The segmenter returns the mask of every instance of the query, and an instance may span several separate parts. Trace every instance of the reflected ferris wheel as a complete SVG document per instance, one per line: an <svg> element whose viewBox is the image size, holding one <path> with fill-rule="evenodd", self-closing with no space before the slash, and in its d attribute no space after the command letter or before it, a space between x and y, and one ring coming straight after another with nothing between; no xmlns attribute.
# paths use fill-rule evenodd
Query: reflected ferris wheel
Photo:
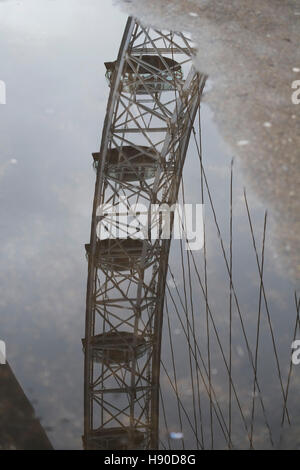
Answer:
<svg viewBox="0 0 300 470"><path fill-rule="evenodd" d="M92 155L97 176L95 191L90 242L86 247L88 262L88 276L85 337L83 343L85 358L85 420L84 445L86 449L158 449L160 357L164 300L170 240L141 236L141 229L137 224L131 232L118 211L120 196L131 207L142 203L149 211L145 232L151 233L151 205L172 204L176 203L184 163L194 118L198 109L205 80L192 65L194 51L190 40L185 34L161 31L144 26L133 18L128 18L117 61L105 63L110 91L100 151ZM118 229L118 236L113 236L112 229ZM99 211L99 207L105 207L106 211ZM112 212L115 216L112 224Z"/></svg>
<svg viewBox="0 0 300 470"><path fill-rule="evenodd" d="M225 238L214 203L214 197L202 158L200 107L206 76L196 71L193 64L196 51L188 34L151 28L130 17L126 25L117 60L105 63L107 80L110 90L100 149L92 155L96 176L90 242L85 246L88 265L85 336L82 341L85 359L84 378L84 449L121 450L137 449L180 448L273 448L285 424L291 425L293 418L288 406L288 398L293 376L293 367L288 356L284 365L279 355L289 344L290 325L283 345L275 328L264 282L264 267L267 213L264 217L261 243L257 240L246 191L242 194L252 253L257 270L257 312L248 319L239 298L233 260L233 215L234 190L232 161L229 176L229 239ZM182 249L182 241L175 255L175 268L170 267L171 236L165 236L161 208L174 207L179 200L185 205L185 193L182 175L190 139L199 160L199 188L201 203L208 206L210 234L214 239L213 250L219 254L222 262L222 289L210 288L210 275L207 259L207 229L204 224L204 244L201 256ZM292 333L295 339L300 327L299 298L295 293L296 323ZM168 217L170 234L175 223L174 211ZM167 365L164 359L166 343L169 347ZM277 409L269 410L270 396ZM217 294L222 301L217 305Z"/></svg>

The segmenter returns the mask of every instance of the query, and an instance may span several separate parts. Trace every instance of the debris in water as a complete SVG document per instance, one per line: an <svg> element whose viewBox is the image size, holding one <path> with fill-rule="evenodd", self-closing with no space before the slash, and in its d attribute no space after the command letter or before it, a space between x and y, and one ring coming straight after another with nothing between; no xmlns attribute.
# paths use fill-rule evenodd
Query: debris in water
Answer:
<svg viewBox="0 0 300 470"><path fill-rule="evenodd" d="M183 438L184 436L182 432L171 432L170 434L170 438L174 440L184 439Z"/></svg>

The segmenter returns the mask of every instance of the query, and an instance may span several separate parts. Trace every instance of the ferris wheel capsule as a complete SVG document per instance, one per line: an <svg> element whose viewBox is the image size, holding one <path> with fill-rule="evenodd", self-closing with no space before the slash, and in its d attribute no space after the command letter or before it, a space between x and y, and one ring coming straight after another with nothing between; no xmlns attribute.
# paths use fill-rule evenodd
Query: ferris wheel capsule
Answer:
<svg viewBox="0 0 300 470"><path fill-rule="evenodd" d="M178 81L182 81L183 77L182 67L175 60L168 57L164 57L157 55L144 55L140 56L131 56L132 63L126 62L123 69L121 84L122 92L141 95L174 90L178 87ZM109 85L111 84L114 72L116 68L117 61L105 63L106 69L106 75Z"/></svg>
<svg viewBox="0 0 300 470"><path fill-rule="evenodd" d="M107 153L105 165L105 173L106 177L118 180L122 182L126 181L130 182L150 179L154 178L158 165L157 154L150 148L143 146L136 148L132 146L124 146L120 148L109 149ZM98 166L101 161L101 153L93 153L94 163L94 167L97 171Z"/></svg>
<svg viewBox="0 0 300 470"><path fill-rule="evenodd" d="M144 244L143 240L129 238L123 239L115 238L117 239L106 239L97 241L96 252L96 264L107 269L115 271L121 271L136 270L138 265L142 258ZM87 254L89 256L91 249L90 244L85 245Z"/></svg>
<svg viewBox="0 0 300 470"><path fill-rule="evenodd" d="M110 331L92 337L91 342L91 346L93 350L93 357L95 361L99 363L116 364L121 364L119 363L127 364L132 360L141 358L145 353L147 349L147 343L144 337L140 335L136 335L133 333L124 331L120 332ZM82 340L84 350L85 348L86 340Z"/></svg>
<svg viewBox="0 0 300 470"><path fill-rule="evenodd" d="M145 448L145 441L146 441L144 433L138 430L127 427L114 427L110 428L97 429L91 432L89 436L84 438L84 446L90 450L132 450L141 449Z"/></svg>

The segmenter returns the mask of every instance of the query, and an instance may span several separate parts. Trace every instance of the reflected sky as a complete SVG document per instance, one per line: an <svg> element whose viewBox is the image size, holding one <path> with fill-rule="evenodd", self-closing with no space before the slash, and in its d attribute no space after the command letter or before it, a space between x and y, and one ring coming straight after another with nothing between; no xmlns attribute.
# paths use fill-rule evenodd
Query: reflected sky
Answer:
<svg viewBox="0 0 300 470"><path fill-rule="evenodd" d="M91 208L95 178L92 168L91 152L98 149L108 90L104 74L104 61L116 55L127 16L112 9L110 1L103 1L99 9L98 2L40 1L12 2L0 4L1 66L1 78L7 84L7 105L0 108L0 151L1 256L1 338L7 342L8 357L18 378L29 396L36 404L36 411L55 432L49 435L56 447L80 447L82 430L82 393L83 359L80 339L83 335L87 265L83 245L89 240Z"/></svg>
<svg viewBox="0 0 300 470"><path fill-rule="evenodd" d="M87 269L84 247L89 238L95 175L92 169L91 153L98 150L108 94L104 61L115 60L127 16L112 5L110 0L101 0L101 9L97 0L26 1L0 2L0 79L7 83L7 104L0 107L0 264L1 297L0 302L0 338L6 341L9 362L42 422L55 448L81 448L83 413L83 357L80 340L84 331L85 296ZM242 193L244 182L239 163L235 160L234 257L235 284L241 301L252 345L254 340L259 284ZM293 297L295 284L278 265L276 251L267 239L265 278L282 365L286 376L289 363L290 346L296 312ZM211 110L205 104L202 108L202 132L204 161L225 241L228 245L229 182L231 154L225 152L225 146L215 127ZM228 324L228 307L223 307L228 295L228 283L211 214L207 207L209 285L212 293L212 304L220 329L224 325L224 343ZM275 425L280 398L272 399L272 387L277 379L266 324L261 364L269 411L274 413ZM200 192L198 164L193 141L189 150L185 171L186 202L199 202ZM236 352L236 372L242 393L252 387L237 318L234 345ZM265 206L249 191L249 201L256 233L261 240ZM185 390L187 378L181 350L185 347L184 336L174 318L174 330L177 337L178 375ZM213 346L215 381L221 394L226 380L220 371L217 347ZM174 242L170 257L170 265L180 286L180 273L176 261L180 246ZM296 393L300 378L297 370L290 404L295 416L299 415ZM199 309L199 327L201 342L205 345L205 333L202 322L204 311ZM193 279L195 298L201 299L197 282ZM167 342L163 346L163 355L169 360L169 348ZM161 383L167 395L168 390L164 376ZM188 394L184 399L189 408L191 400ZM169 410L171 415L173 405L170 399Z"/></svg>

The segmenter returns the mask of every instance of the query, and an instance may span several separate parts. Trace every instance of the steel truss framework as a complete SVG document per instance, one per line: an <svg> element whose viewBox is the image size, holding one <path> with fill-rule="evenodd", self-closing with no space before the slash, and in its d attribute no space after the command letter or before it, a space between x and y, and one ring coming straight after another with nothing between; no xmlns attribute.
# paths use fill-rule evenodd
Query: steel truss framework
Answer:
<svg viewBox="0 0 300 470"><path fill-rule="evenodd" d="M197 73L191 63L194 52L190 38L181 33L160 31L143 26L133 18L128 18L117 61L110 66L110 93L104 125L100 152L94 155L97 170L90 243L87 248L88 258L88 275L84 348L85 354L85 418L84 443L86 449L101 449L116 448L158 448L160 355L165 287L170 243L170 239L147 237L154 224L150 209L152 204L176 204L184 163L194 118L198 109L206 77ZM148 208L145 224L141 219L124 223L118 204L120 196L125 197L127 206L136 207L141 203ZM112 240L112 230L118 228L123 234ZM125 237L130 224L130 239ZM111 212L116 211L112 222ZM105 206L105 211L98 209Z"/></svg>

